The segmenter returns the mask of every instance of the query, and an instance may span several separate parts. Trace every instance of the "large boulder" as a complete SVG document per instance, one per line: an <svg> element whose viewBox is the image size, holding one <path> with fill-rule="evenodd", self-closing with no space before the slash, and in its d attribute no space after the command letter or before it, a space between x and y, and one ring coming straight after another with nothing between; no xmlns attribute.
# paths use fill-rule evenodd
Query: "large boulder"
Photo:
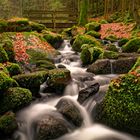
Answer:
<svg viewBox="0 0 140 140"><path fill-rule="evenodd" d="M0 99L0 114L4 113L10 110L16 111L24 107L29 104L32 100L32 93L27 89L22 88L18 87L12 87L14 88L9 88L2 96Z"/></svg>
<svg viewBox="0 0 140 140"><path fill-rule="evenodd" d="M98 122L103 123L113 128L133 134L133 135L140 136L140 132L139 134L140 128L140 83L140 79L139 74L140 71L136 71L135 69L135 71L121 76L114 80L110 83L109 88L107 92L105 97L102 102L98 107L97 119Z"/></svg>
<svg viewBox="0 0 140 140"><path fill-rule="evenodd" d="M93 46L97 46L101 47L101 45L99 41L98 41L93 37L89 35L77 35L77 36L73 43L72 47L74 51L81 52L82 49L81 48L83 44L92 44Z"/></svg>
<svg viewBox="0 0 140 140"><path fill-rule="evenodd" d="M14 132L18 127L18 123L17 125L15 114L12 112L8 112L6 113L0 117L0 138L6 137L14 133Z"/></svg>
<svg viewBox="0 0 140 140"><path fill-rule="evenodd" d="M85 25L87 31L93 31L91 30L98 31L101 29L101 24L96 22L92 22Z"/></svg>
<svg viewBox="0 0 140 140"><path fill-rule="evenodd" d="M56 107L59 112L66 118L68 122L71 122L74 126L79 127L83 124L83 119L84 119L81 113L80 108L78 108L78 106L72 99L64 97L65 98L63 98L57 103Z"/></svg>
<svg viewBox="0 0 140 140"><path fill-rule="evenodd" d="M96 94L99 90L100 85L98 83L94 83L96 84L90 85L90 86L86 88L81 90L79 93L78 98L78 102L81 104L87 99L92 96Z"/></svg>
<svg viewBox="0 0 140 140"><path fill-rule="evenodd" d="M14 76L13 75L13 79L15 79L20 86L20 87L29 89L33 94L34 95L38 95L39 89L40 89L40 85L44 83L47 79L48 75L48 71L39 71L37 72L29 73L25 74L21 74Z"/></svg>
<svg viewBox="0 0 140 140"><path fill-rule="evenodd" d="M111 69L110 60L108 59L100 59L102 60L98 60L94 63L88 67L87 71L90 72L94 73L95 74L110 74L111 73Z"/></svg>
<svg viewBox="0 0 140 140"><path fill-rule="evenodd" d="M130 40L124 45L122 47L123 52L131 53L132 52L137 52L140 48L140 38L138 37L136 38L134 38Z"/></svg>
<svg viewBox="0 0 140 140"><path fill-rule="evenodd" d="M96 47L92 45L91 45L86 44L82 45L82 50L80 56L80 57L82 61L82 63L86 65L86 64L90 64L94 62L99 58L100 54L104 53L103 52L103 49L102 49L98 47Z"/></svg>
<svg viewBox="0 0 140 140"><path fill-rule="evenodd" d="M117 52L105 50L100 56L101 59L118 59L119 55Z"/></svg>
<svg viewBox="0 0 140 140"><path fill-rule="evenodd" d="M38 120L36 124L37 126L37 135L35 139L38 140L50 140L55 139L67 133L68 133L68 128L65 121L61 118L60 118L57 116L50 115L46 115L44 116L39 120Z"/></svg>

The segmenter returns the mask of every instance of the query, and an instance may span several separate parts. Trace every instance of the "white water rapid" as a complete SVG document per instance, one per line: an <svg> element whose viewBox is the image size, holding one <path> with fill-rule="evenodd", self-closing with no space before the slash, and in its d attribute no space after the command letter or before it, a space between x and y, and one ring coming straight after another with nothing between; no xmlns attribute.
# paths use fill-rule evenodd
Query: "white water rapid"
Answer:
<svg viewBox="0 0 140 140"><path fill-rule="evenodd" d="M111 79L117 76L118 75L113 74L107 75L95 75L91 73L86 72L86 68L82 67L79 54L75 53L72 49L70 45L70 42L66 40L63 45L61 49L59 50L61 54L57 60L56 58L56 65L57 67L64 66L71 71L71 75L73 80L65 89L64 93L64 97L55 98L45 102L44 101L36 102L31 105L23 110L20 111L17 115L17 119L19 122L19 129L16 133L15 138L19 140L36 140L35 136L36 134L35 133L34 122L43 115L46 114L50 114L56 116L59 118L64 119L63 117L56 113L56 109L55 105L63 98L68 98L74 101L74 102L81 112L83 119L84 117L84 122L82 126L73 131L71 130L70 129L69 133L55 140L137 140L131 136L116 131L106 127L99 124L95 124L91 120L90 115L92 110L96 104L104 94L108 87L108 85ZM77 101L78 94L80 90L85 88L97 82L98 82L100 85L99 95L101 95L93 100L92 98L88 100L83 103L82 107ZM40 92L44 88L45 84L42 84ZM68 121L64 120L66 124L70 125Z"/></svg>

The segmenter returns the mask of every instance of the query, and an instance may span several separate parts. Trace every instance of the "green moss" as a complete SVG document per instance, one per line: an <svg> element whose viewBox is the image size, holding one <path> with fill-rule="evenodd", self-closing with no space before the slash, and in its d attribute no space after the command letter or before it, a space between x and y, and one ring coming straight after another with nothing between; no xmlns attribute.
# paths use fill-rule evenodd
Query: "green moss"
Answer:
<svg viewBox="0 0 140 140"><path fill-rule="evenodd" d="M17 82L11 78L6 74L2 71L0 71L0 93L1 93L8 89L9 87L18 86Z"/></svg>
<svg viewBox="0 0 140 140"><path fill-rule="evenodd" d="M118 59L119 55L117 52L109 51L105 50L99 57L102 59L107 59L105 58L112 59Z"/></svg>
<svg viewBox="0 0 140 140"><path fill-rule="evenodd" d="M140 57L139 57L134 65L130 71L130 72L136 70L139 66L140 68Z"/></svg>
<svg viewBox="0 0 140 140"><path fill-rule="evenodd" d="M131 74L127 74L123 76L121 76L115 80L113 80L110 84L108 91L103 101L102 106L101 112L100 117L99 115L101 121L109 126L118 129L120 132L120 130L124 131L128 133L131 133L135 135L140 136L139 129L140 131L140 101L140 77Z"/></svg>
<svg viewBox="0 0 140 140"><path fill-rule="evenodd" d="M3 43L3 47L7 54L10 62L14 62L15 60L15 55L14 48L12 42L13 41L8 40L4 40Z"/></svg>
<svg viewBox="0 0 140 140"><path fill-rule="evenodd" d="M34 22L30 22L31 30L34 31L41 32L41 31L46 29L45 25Z"/></svg>
<svg viewBox="0 0 140 140"><path fill-rule="evenodd" d="M94 31L90 31L85 34L88 35L92 36L96 38L100 38L101 36L101 34L93 30Z"/></svg>
<svg viewBox="0 0 140 140"><path fill-rule="evenodd" d="M0 20L0 32L4 32L6 30L7 26L7 21L3 20Z"/></svg>
<svg viewBox="0 0 140 140"><path fill-rule="evenodd" d="M9 75L9 72L5 66L1 63L0 64L0 71L4 72L5 74Z"/></svg>
<svg viewBox="0 0 140 140"><path fill-rule="evenodd" d="M14 78L21 87L29 89L33 94L34 95L38 94L40 87L40 85L44 83L47 79L48 75L48 72L46 71L37 71L39 72L35 72L26 74L20 74L12 77Z"/></svg>
<svg viewBox="0 0 140 140"><path fill-rule="evenodd" d="M22 73L22 69L21 68L18 64L14 63L8 63L7 62L6 67L9 72L10 76L12 76L17 75Z"/></svg>
<svg viewBox="0 0 140 140"><path fill-rule="evenodd" d="M96 61L99 57L99 55L104 51L102 49L98 47L93 47L95 46L85 44L85 45L82 46L82 50L80 56L81 59L83 64L90 64Z"/></svg>
<svg viewBox="0 0 140 140"><path fill-rule="evenodd" d="M94 37L87 35L78 35L73 43L72 47L74 51L80 52L81 50L82 45L85 44L92 44L93 46L97 46L101 47L101 46L100 42L95 39Z"/></svg>
<svg viewBox="0 0 140 140"><path fill-rule="evenodd" d="M122 47L123 52L129 52L127 53L133 52L137 52L138 50L139 48L140 50L140 38L138 37L130 40L123 46Z"/></svg>
<svg viewBox="0 0 140 140"><path fill-rule="evenodd" d="M124 38L123 38L118 41L118 45L121 47L126 44L129 40L130 39Z"/></svg>
<svg viewBox="0 0 140 140"><path fill-rule="evenodd" d="M105 36L105 40L112 41L110 42L115 42L119 39L114 35L110 35L106 37Z"/></svg>
<svg viewBox="0 0 140 140"><path fill-rule="evenodd" d="M103 19L98 22L101 24L107 24L108 22L109 21Z"/></svg>
<svg viewBox="0 0 140 140"><path fill-rule="evenodd" d="M0 134L5 135L9 135L13 133L18 127L18 123L17 125L15 114L12 112L8 112L6 113L2 116L0 118Z"/></svg>
<svg viewBox="0 0 140 140"><path fill-rule="evenodd" d="M107 50L115 52L119 52L118 51L117 47L113 44L109 44L106 49Z"/></svg>
<svg viewBox="0 0 140 140"><path fill-rule="evenodd" d="M24 107L29 104L32 100L32 94L28 89L17 87L12 87L14 88L9 88L3 95L3 96L0 100L1 100L0 103L0 114L1 114L10 110L16 111Z"/></svg>
<svg viewBox="0 0 140 140"><path fill-rule="evenodd" d="M93 31L91 30L98 31L101 29L101 24L96 22L92 22L85 25L87 31Z"/></svg>
<svg viewBox="0 0 140 140"><path fill-rule="evenodd" d="M3 48L1 44L0 45L0 63L3 63L8 61L9 60L8 56L6 52Z"/></svg>

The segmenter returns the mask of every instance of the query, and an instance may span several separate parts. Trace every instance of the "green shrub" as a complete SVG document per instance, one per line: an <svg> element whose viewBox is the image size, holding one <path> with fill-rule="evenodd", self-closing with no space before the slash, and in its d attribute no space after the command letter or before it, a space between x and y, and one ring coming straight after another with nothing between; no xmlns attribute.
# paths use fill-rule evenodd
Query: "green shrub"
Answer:
<svg viewBox="0 0 140 140"><path fill-rule="evenodd" d="M130 39L124 38L123 38L118 41L118 45L121 47L126 44L129 40Z"/></svg>
<svg viewBox="0 0 140 140"><path fill-rule="evenodd" d="M13 79L11 78L6 74L2 71L0 71L0 93L1 93L8 89L9 87L18 86L17 82Z"/></svg>
<svg viewBox="0 0 140 140"><path fill-rule="evenodd" d="M138 50L139 48L140 50L140 38L138 37L130 40L124 45L122 47L123 52L129 52L127 53L133 52L137 52Z"/></svg>
<svg viewBox="0 0 140 140"><path fill-rule="evenodd" d="M107 125L116 129L124 131L128 133L131 133L137 136L140 136L139 130L140 130L140 87L140 77L135 75L129 74L125 74L127 75L121 76L115 80L114 80L110 83L109 88L103 101L102 104L99 109L101 114L98 116L100 121L101 122Z"/></svg>
<svg viewBox="0 0 140 140"><path fill-rule="evenodd" d="M92 22L85 25L87 31L93 31L91 30L98 31L101 29L101 24L96 22Z"/></svg>
<svg viewBox="0 0 140 140"><path fill-rule="evenodd" d="M11 135L18 127L18 123L17 125L15 114L12 112L8 112L6 113L2 116L0 118L0 134L3 135Z"/></svg>
<svg viewBox="0 0 140 140"><path fill-rule="evenodd" d="M6 64L6 67L9 72L10 76L12 76L17 75L22 73L22 69L21 68L18 64L14 63L10 63L10 62Z"/></svg>
<svg viewBox="0 0 140 140"><path fill-rule="evenodd" d="M3 47L7 54L10 62L14 62L15 60L15 54L13 45L11 41L9 40L4 40L3 43Z"/></svg>
<svg viewBox="0 0 140 140"><path fill-rule="evenodd" d="M82 45L85 44L92 44L93 46L97 46L101 47L101 46L100 42L95 39L94 37L87 35L78 35L73 43L72 47L74 51L80 52L81 50Z"/></svg>
<svg viewBox="0 0 140 140"><path fill-rule="evenodd" d="M119 55L117 52L109 51L105 50L99 57L102 59L107 59L105 58L112 59L118 59Z"/></svg>
<svg viewBox="0 0 140 140"><path fill-rule="evenodd" d="M16 111L24 107L29 104L32 100L32 94L28 89L17 87L12 87L14 88L10 88L5 92L0 100L0 114L4 113L10 110Z"/></svg>
<svg viewBox="0 0 140 140"><path fill-rule="evenodd" d="M0 45L0 63L3 63L8 61L9 60L8 56L6 52L3 48L1 44Z"/></svg>
<svg viewBox="0 0 140 140"><path fill-rule="evenodd" d="M80 56L80 57L82 61L82 63L86 65L86 64L90 64L96 61L99 57L99 55L104 51L102 49L98 47L93 47L92 45L88 45L86 44L82 46L82 50Z"/></svg>
<svg viewBox="0 0 140 140"><path fill-rule="evenodd" d="M47 79L48 75L48 72L46 71L40 71L31 73L25 74L21 74L14 76L13 75L13 79L15 79L20 86L21 87L29 89L33 94L33 95L37 95L39 91L40 87L40 85L44 83Z"/></svg>
<svg viewBox="0 0 140 140"><path fill-rule="evenodd" d="M101 36L101 34L93 30L94 31L90 31L85 34L88 35L92 36L96 38L100 38Z"/></svg>

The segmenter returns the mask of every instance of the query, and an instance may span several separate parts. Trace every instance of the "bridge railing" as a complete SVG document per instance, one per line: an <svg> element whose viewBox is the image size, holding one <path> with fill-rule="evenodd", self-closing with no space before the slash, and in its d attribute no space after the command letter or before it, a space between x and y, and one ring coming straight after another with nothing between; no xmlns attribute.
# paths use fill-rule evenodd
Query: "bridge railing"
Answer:
<svg viewBox="0 0 140 140"><path fill-rule="evenodd" d="M78 14L80 14L76 11L53 11L37 10L32 10L28 11L24 11L23 13L24 17L26 17L30 19L30 20L37 21L37 22L45 24L48 28L66 28L71 26L77 23L78 18Z"/></svg>

